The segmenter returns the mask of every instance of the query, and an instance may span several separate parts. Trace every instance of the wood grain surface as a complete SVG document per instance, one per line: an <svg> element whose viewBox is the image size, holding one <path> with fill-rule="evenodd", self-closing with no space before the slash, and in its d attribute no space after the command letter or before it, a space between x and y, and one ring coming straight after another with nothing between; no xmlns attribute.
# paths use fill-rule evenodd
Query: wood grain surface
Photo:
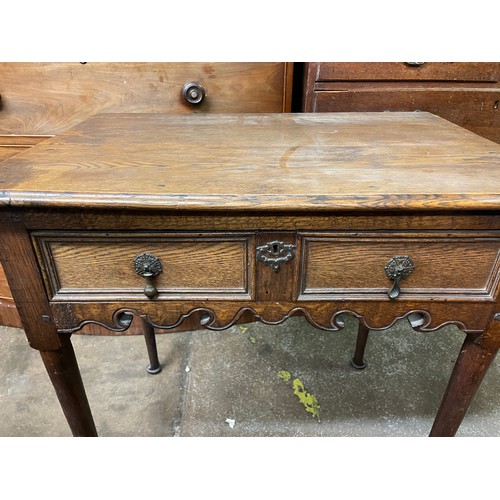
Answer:
<svg viewBox="0 0 500 500"><path fill-rule="evenodd" d="M1 161L12 156L28 149L51 136L27 136L5 135L0 135L0 161Z"/></svg>
<svg viewBox="0 0 500 500"><path fill-rule="evenodd" d="M370 112L393 111L428 111L500 144L500 62L442 62L408 63L401 62L379 63L320 62L305 64L302 98L302 112Z"/></svg>
<svg viewBox="0 0 500 500"><path fill-rule="evenodd" d="M273 114L184 116L153 114L99 114L55 138L49 139L26 152L6 160L0 168L0 203L16 206L114 207L122 209L141 208L224 210L380 210L498 209L500 205L500 146L428 113L406 113Z"/></svg>
<svg viewBox="0 0 500 500"><path fill-rule="evenodd" d="M13 298L22 321L23 328L31 347L43 351L58 349L61 345L55 324L51 319L51 315L49 303L41 277L41 271L34 253L30 236L18 215L4 210L0 212L0 254Z"/></svg>
<svg viewBox="0 0 500 500"><path fill-rule="evenodd" d="M394 80L417 81L471 82L499 83L500 79L500 65L496 63L472 62L425 62L415 66L411 63L395 62L328 62L316 64L315 69L315 81L387 81Z"/></svg>
<svg viewBox="0 0 500 500"><path fill-rule="evenodd" d="M389 88L383 85L370 85L336 91L319 91L315 92L314 112L356 112L369 111L373 112L394 111L412 111L417 109L435 114L454 123L459 124L480 135L500 143L500 114L497 110L499 106L500 96L500 88L484 89L445 88L427 86L415 89L408 86L401 86L397 88Z"/></svg>
<svg viewBox="0 0 500 500"><path fill-rule="evenodd" d="M302 282L301 299L318 299L331 300L334 296L347 297L353 295L367 299L386 295L392 283L386 275L384 267L394 256L409 256L415 265L411 274L401 281L401 299L414 298L445 298L449 300L466 297L492 299L498 283L500 268L500 233L483 234L451 233L440 233L430 231L426 233L373 233L314 235L304 236L301 278Z"/></svg>
<svg viewBox="0 0 500 500"><path fill-rule="evenodd" d="M46 271L45 277L47 288L52 291L52 300L102 300L107 297L125 299L146 299L144 292L145 280L135 272L133 263L136 256L147 253L159 259L163 270L155 277L154 282L159 294L156 300L178 298L229 297L250 298L253 263L248 263L253 246L250 238L244 234L201 235L197 234L165 235L151 233L105 234L58 234L34 233L33 238L39 254L42 268Z"/></svg>
<svg viewBox="0 0 500 500"><path fill-rule="evenodd" d="M205 115L101 114L4 162L0 168L0 227L0 255L31 345L40 351L74 435L96 435L68 335L92 323L120 335L129 326L119 319L126 312L151 325L146 331L176 329L185 318L198 317L207 329L222 330L250 316L270 325L301 314L315 327L334 332L344 327L343 315L359 317L363 330L384 329L407 317L419 331L432 332L446 325L455 325L467 335L431 435L453 435L500 344L496 316L499 297L499 270L500 146L428 113L350 113L342 114ZM144 251L158 254L172 270L159 277L160 296L150 299L139 295L142 283L130 268L134 257ZM383 265L397 252L415 259L415 271L401 285L401 296L391 299L384 292ZM255 245L277 244L274 239L296 245L296 254L277 271L258 260ZM218 295L225 285L233 287L228 295ZM313 292L306 301L298 290ZM162 301L161 290L174 294Z"/></svg>
<svg viewBox="0 0 500 500"><path fill-rule="evenodd" d="M12 63L2 62L0 68L0 162L24 151L41 141L62 131L99 112L114 112L196 113L231 112L286 112L291 110L293 72L293 63L274 62L254 63L90 63ZM21 327L20 321L3 270L0 265L0 324ZM181 95L183 84L195 80L205 87L207 94L201 105L192 105L185 102Z"/></svg>
<svg viewBox="0 0 500 500"><path fill-rule="evenodd" d="M0 63L0 134L34 135L52 135L57 134L97 113L108 112L187 113L204 113L281 112L290 111L292 64L279 62L261 63L191 63L187 62L171 63L125 63L89 62L85 64L77 63L5 63ZM207 96L200 105L192 105L185 102L181 95L184 84L193 81L199 82L206 88Z"/></svg>

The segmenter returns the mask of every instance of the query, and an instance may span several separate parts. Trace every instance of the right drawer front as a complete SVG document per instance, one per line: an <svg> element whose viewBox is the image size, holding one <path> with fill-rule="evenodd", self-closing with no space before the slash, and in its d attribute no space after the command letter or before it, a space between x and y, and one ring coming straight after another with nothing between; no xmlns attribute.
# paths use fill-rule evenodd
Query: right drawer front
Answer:
<svg viewBox="0 0 500 500"><path fill-rule="evenodd" d="M479 235L449 234L396 234L360 233L352 234L341 233L329 235L311 234L302 234L301 278L299 300L326 300L334 298L359 298L388 299L388 292L394 282L386 275L385 267L393 257L408 256L413 262L414 268L410 275L401 281L401 294L398 300L405 298L434 299L492 299L498 283L500 266L499 256L500 246L500 234L492 233Z"/></svg>

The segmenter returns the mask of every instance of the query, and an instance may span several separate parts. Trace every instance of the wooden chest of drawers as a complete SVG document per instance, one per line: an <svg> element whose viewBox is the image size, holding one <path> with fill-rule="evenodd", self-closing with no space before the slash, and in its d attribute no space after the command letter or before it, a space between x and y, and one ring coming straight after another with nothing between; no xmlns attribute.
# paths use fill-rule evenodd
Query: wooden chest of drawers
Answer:
<svg viewBox="0 0 500 500"><path fill-rule="evenodd" d="M0 161L30 148L41 141L61 132L96 113L109 112L138 112L188 114L195 113L269 113L290 111L291 103L293 63L71 63L0 63ZM3 270L0 265L0 325L21 326ZM199 84L204 91L195 98L189 92L198 92Z"/></svg>
<svg viewBox="0 0 500 500"><path fill-rule="evenodd" d="M350 63L323 62L306 64L303 99L303 111L310 112L409 111L419 110L433 113L496 142L500 142L500 63L448 63L444 62L416 63Z"/></svg>

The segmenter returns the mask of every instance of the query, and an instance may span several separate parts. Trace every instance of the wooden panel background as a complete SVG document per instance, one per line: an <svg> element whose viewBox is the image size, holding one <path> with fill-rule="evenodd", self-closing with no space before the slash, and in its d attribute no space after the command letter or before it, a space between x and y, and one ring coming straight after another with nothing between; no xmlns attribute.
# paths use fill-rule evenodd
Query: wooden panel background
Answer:
<svg viewBox="0 0 500 500"><path fill-rule="evenodd" d="M97 113L110 112L189 113L194 112L228 113L255 112L281 112L290 110L291 96L291 66L286 63L84 63L0 63L0 134L33 135L54 135ZM206 88L207 96L199 106L184 103L181 94L183 84L196 80Z"/></svg>
<svg viewBox="0 0 500 500"><path fill-rule="evenodd" d="M367 80L371 81L400 80L410 81L415 80L423 81L474 82L498 82L500 78L500 65L496 63L468 62L425 62L418 65L412 65L412 63L396 62L370 62L366 63L360 62L355 63L345 62L334 62L332 63L319 63L316 70L316 81L344 81L348 80L357 81Z"/></svg>
<svg viewBox="0 0 500 500"><path fill-rule="evenodd" d="M500 143L500 63L468 62L453 63L447 62L424 63L420 66L410 66L403 62L385 63L348 63L325 62L321 63L306 63L303 79L302 112L334 112L425 111L435 114L491 140Z"/></svg>
<svg viewBox="0 0 500 500"><path fill-rule="evenodd" d="M394 111L425 111L435 114L489 139L500 143L500 113L498 109L500 102L500 88L479 90L471 89L466 90L420 89L404 88L406 89L378 88L353 88L346 92L326 91L316 91L315 112L359 112L369 110L373 112Z"/></svg>

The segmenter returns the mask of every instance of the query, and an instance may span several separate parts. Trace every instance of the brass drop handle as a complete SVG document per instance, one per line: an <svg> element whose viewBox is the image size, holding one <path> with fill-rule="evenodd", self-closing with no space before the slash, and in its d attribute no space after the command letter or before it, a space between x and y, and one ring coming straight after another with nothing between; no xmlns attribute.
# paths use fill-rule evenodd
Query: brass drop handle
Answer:
<svg viewBox="0 0 500 500"><path fill-rule="evenodd" d="M206 91L204 87L200 83L193 81L186 83L183 87L182 92L182 96L186 102L186 103L194 105L199 105L204 99L206 95Z"/></svg>
<svg viewBox="0 0 500 500"><path fill-rule="evenodd" d="M385 267L385 271L388 278L395 282L388 292L389 299L395 300L400 294L400 281L410 275L414 269L414 264L409 256L395 256L389 260Z"/></svg>
<svg viewBox="0 0 500 500"><path fill-rule="evenodd" d="M135 257L133 263L135 272L144 278L146 282L144 289L144 293L149 299L153 299L158 295L158 291L154 284L153 278L162 272L162 265L160 259L148 253L144 253Z"/></svg>

